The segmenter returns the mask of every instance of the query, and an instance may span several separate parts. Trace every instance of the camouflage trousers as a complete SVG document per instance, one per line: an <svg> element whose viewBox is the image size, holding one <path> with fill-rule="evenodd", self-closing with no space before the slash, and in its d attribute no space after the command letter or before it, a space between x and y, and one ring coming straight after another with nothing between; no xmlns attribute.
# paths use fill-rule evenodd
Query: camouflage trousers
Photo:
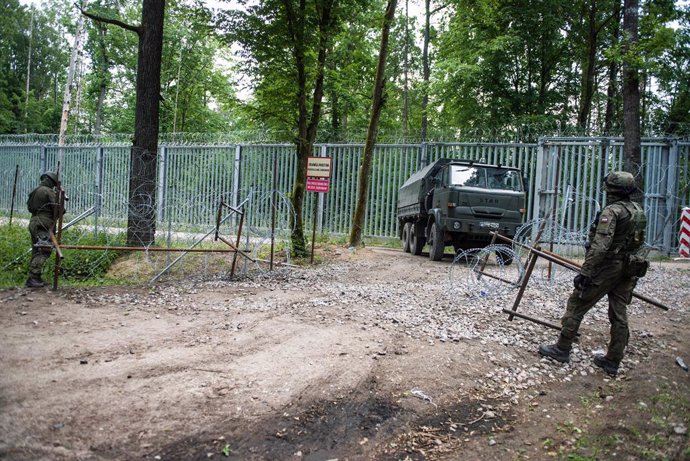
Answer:
<svg viewBox="0 0 690 461"><path fill-rule="evenodd" d="M29 267L29 276L34 279L41 279L42 270L46 260L50 257L53 248L37 248L32 246L39 242L50 244L50 230L52 227L52 220L48 220L37 216L31 218L29 225L29 231L31 235L32 247L32 255Z"/></svg>
<svg viewBox="0 0 690 461"><path fill-rule="evenodd" d="M610 323L610 340L606 358L619 364L622 359L629 337L629 332L627 314L627 307L632 299L632 294L637 282L637 278L625 275L624 261L616 259L607 261L593 274L592 283L582 291L575 289L568 299L566 311L561 320L562 329L557 345L561 349L570 350L584 316L600 299L608 295L608 315Z"/></svg>

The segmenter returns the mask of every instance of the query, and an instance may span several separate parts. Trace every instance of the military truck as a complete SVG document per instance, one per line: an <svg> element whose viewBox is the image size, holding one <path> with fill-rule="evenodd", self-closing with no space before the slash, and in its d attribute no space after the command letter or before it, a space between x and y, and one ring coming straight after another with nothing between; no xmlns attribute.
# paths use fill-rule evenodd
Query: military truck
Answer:
<svg viewBox="0 0 690 461"><path fill-rule="evenodd" d="M399 189L397 218L404 252L420 255L423 247L428 243L430 260L442 260L446 246L452 245L456 251L486 246L491 242L493 230L512 238L523 221L525 210L525 192L524 181L519 169L451 159L439 159L413 174ZM511 256L504 255L503 264L512 262Z"/></svg>

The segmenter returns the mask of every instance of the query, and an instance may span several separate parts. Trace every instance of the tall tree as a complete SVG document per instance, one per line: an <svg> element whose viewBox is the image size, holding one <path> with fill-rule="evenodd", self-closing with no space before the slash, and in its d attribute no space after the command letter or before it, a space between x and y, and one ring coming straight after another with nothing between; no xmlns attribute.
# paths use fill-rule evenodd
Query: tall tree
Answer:
<svg viewBox="0 0 690 461"><path fill-rule="evenodd" d="M333 10L338 0L319 0L315 2L319 35L317 49L317 59L315 76L313 86L312 106L309 112L307 106L308 97L307 76L307 68L305 60L306 47L305 30L307 21L305 0L300 0L298 9L293 8L292 0L283 0L289 32L292 40L292 49L297 77L297 105L298 109L297 132L297 169L291 199L294 215L294 222L292 228L292 243L295 254L302 257L307 254L304 235L303 214L303 208L306 189L306 179L307 157L313 154L313 148L321 115L321 109L324 87L325 66L329 43L334 23Z"/></svg>
<svg viewBox="0 0 690 461"><path fill-rule="evenodd" d="M623 164L624 170L633 173L641 182L640 167L641 169L640 100L639 77L637 47L638 43L639 9L638 0L624 0L624 35L623 88L624 134L624 147Z"/></svg>
<svg viewBox="0 0 690 461"><path fill-rule="evenodd" d="M376 141L380 116L385 100L385 69L388 52L389 32L394 19L397 0L389 0L385 12L383 22L379 55L373 91L371 115L366 141L359 172L359 184L356 209L354 214L352 228L350 233L349 242L351 246L359 246L361 242L366 212L367 197L372 166L373 149Z"/></svg>
<svg viewBox="0 0 690 461"><path fill-rule="evenodd" d="M67 78L64 91L62 112L59 135L59 146L65 144L65 139L68 127L68 123L71 111L72 103L72 94L76 71L79 64L78 60L81 53L82 40L84 31L83 19L80 14L77 19L77 23L71 55L69 63ZM59 162L62 162L62 149L60 149Z"/></svg>
<svg viewBox="0 0 690 461"><path fill-rule="evenodd" d="M131 25L117 19L106 18L83 11L84 15L97 21L118 26L136 33L138 37L138 53L136 91L136 104L134 136L130 157L128 224L127 240L129 245L149 246L155 242L156 216L156 198L155 194L159 124L161 58L162 54L165 0L143 0L141 25L135 26Z"/></svg>
<svg viewBox="0 0 690 461"><path fill-rule="evenodd" d="M307 157L313 154L313 147L321 118L322 106L325 84L326 66L331 40L340 21L339 0L270 0L247 6L245 11L235 10L219 15L219 26L225 30L229 41L240 43L244 48L247 70L255 81L255 98L253 108L262 121L292 131L297 153L297 167L291 195L291 202L294 210L291 236L293 251L296 255L306 255L303 222L303 209L305 194Z"/></svg>
<svg viewBox="0 0 690 461"><path fill-rule="evenodd" d="M449 21L447 31L440 36L436 63L435 96L444 102L436 113L454 128L494 136L502 130L518 132L525 126L542 134L548 133L548 127L560 118L564 108L574 97L566 92L569 83L574 81L573 62L577 59L573 52L572 42L566 34L574 16L571 3L542 0L516 0L508 2L495 2L491 0L456 0L456 8ZM565 113L565 120L572 120L572 113Z"/></svg>
<svg viewBox="0 0 690 461"><path fill-rule="evenodd" d="M608 69L607 93L604 123L604 134L610 134L613 127L616 109L618 105L618 81L619 67L618 60L609 58ZM614 46L619 40L621 13L621 8L620 0L614 0L613 5L613 9L611 33L611 42Z"/></svg>

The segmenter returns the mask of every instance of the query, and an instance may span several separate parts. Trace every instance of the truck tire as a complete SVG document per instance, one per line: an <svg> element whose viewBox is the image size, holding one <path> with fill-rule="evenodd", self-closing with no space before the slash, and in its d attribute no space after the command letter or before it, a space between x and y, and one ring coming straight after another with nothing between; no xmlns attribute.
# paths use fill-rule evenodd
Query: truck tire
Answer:
<svg viewBox="0 0 690 461"><path fill-rule="evenodd" d="M403 226L402 233L402 245L404 253L410 253L411 242L412 222L405 222Z"/></svg>
<svg viewBox="0 0 690 461"><path fill-rule="evenodd" d="M424 229L420 223L414 223L411 225L410 240L410 252L415 255L421 255L423 247L426 243L426 239L424 235Z"/></svg>
<svg viewBox="0 0 690 461"><path fill-rule="evenodd" d="M429 256L432 261L439 261L443 258L445 245L444 244L443 233L440 229L438 225L434 222L431 226L430 235L429 234L430 239L429 243L430 247L429 252Z"/></svg>

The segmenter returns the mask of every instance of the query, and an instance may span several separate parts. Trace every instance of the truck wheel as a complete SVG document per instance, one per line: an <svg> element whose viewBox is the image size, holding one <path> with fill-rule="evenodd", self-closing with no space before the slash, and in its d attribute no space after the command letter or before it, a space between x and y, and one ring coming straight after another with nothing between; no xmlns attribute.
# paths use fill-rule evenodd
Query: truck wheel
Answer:
<svg viewBox="0 0 690 461"><path fill-rule="evenodd" d="M420 255L425 244L426 244L426 240L424 235L423 228L419 223L415 223L411 225L410 238L410 252L415 255Z"/></svg>
<svg viewBox="0 0 690 461"><path fill-rule="evenodd" d="M406 222L403 227L402 234L402 245L404 253L410 253L412 225L412 222Z"/></svg>
<svg viewBox="0 0 690 461"><path fill-rule="evenodd" d="M443 232L439 229L438 225L434 222L431 226L430 235L430 239L429 246L430 244L429 256L431 260L435 261L439 261L443 258L444 252L444 247Z"/></svg>

